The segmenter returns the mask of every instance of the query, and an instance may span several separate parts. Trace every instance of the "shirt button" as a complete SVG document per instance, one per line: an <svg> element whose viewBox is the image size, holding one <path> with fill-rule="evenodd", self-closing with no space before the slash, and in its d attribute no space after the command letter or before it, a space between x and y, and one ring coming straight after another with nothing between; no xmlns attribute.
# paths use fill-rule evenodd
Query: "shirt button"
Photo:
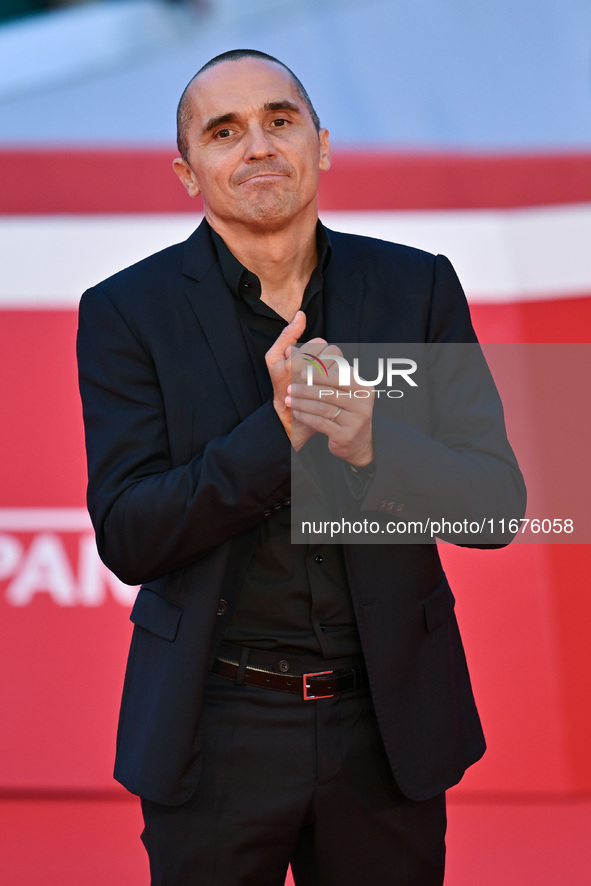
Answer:
<svg viewBox="0 0 591 886"><path fill-rule="evenodd" d="M319 626L321 631L324 632L326 631L326 625L324 624L320 624Z"/></svg>
<svg viewBox="0 0 591 886"><path fill-rule="evenodd" d="M287 673L290 669L291 666L289 661L285 660L281 660L278 665L279 670L283 673Z"/></svg>
<svg viewBox="0 0 591 886"><path fill-rule="evenodd" d="M247 279L245 279L242 284L242 287L245 289L249 289L252 284L250 283L252 282Z"/></svg>
<svg viewBox="0 0 591 886"><path fill-rule="evenodd" d="M316 563L320 564L322 563L324 558L323 559L322 555L319 554L314 558Z"/></svg>
<svg viewBox="0 0 591 886"><path fill-rule="evenodd" d="M228 603L224 599L220 599L218 605L217 615L222 616L226 614L228 610Z"/></svg>

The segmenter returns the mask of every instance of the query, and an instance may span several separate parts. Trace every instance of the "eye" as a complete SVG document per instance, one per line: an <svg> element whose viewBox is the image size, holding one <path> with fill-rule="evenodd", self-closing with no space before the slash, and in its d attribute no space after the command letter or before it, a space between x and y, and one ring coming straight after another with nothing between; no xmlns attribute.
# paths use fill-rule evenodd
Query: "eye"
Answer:
<svg viewBox="0 0 591 886"><path fill-rule="evenodd" d="M272 126L275 128L279 128L284 126L289 122L287 119L283 118L277 118L272 121Z"/></svg>
<svg viewBox="0 0 591 886"><path fill-rule="evenodd" d="M232 134L233 130L226 128L220 130L215 134L215 138L217 138L223 140L229 138Z"/></svg>

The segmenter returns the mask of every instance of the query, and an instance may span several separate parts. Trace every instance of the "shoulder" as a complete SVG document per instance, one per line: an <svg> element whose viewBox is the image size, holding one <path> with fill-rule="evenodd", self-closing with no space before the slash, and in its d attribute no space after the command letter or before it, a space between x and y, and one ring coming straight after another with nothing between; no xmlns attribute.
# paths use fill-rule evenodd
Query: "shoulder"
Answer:
<svg viewBox="0 0 591 886"><path fill-rule="evenodd" d="M374 323L376 336L379 328L387 329L391 318L396 315L398 334L406 336L409 341L475 341L466 297L452 264L443 254L436 255L414 247L364 236L329 231L334 263L342 274L349 275L360 272L364 286L366 315L372 313L377 318Z"/></svg>
<svg viewBox="0 0 591 886"><path fill-rule="evenodd" d="M410 246L366 236L328 230L332 248L337 257L346 256L357 262L370 264L376 261L380 263L396 263L408 266L424 267L432 270L436 256L426 251Z"/></svg>
<svg viewBox="0 0 591 886"><path fill-rule="evenodd" d="M175 244L142 259L110 276L96 285L100 288L111 293L128 290L142 284L153 285L154 281L158 281L171 274L180 272L182 265L182 259L184 248L184 243Z"/></svg>
<svg viewBox="0 0 591 886"><path fill-rule="evenodd" d="M459 287L459 282L450 261L443 255L436 255L415 247L371 237L333 231L329 231L333 263L345 275L360 271L368 285L383 287L391 292L395 289L400 295L408 291L415 303L419 297L429 299L438 280L449 279L453 287Z"/></svg>
<svg viewBox="0 0 591 886"><path fill-rule="evenodd" d="M82 297L82 304L88 301L107 298L122 309L140 303L144 306L152 300L161 300L183 290L184 278L189 265L189 276L197 276L196 269L202 268L204 273L215 259L208 232L202 223L186 241L169 246L127 267L89 288Z"/></svg>

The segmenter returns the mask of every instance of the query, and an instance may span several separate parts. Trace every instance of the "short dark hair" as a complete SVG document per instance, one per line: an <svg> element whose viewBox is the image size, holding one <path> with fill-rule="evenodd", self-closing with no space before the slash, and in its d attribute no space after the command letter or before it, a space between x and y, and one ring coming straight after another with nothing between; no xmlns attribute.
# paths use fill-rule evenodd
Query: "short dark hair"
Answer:
<svg viewBox="0 0 591 886"><path fill-rule="evenodd" d="M186 160L188 156L188 130L192 119L188 92L191 85L199 75L218 64L229 61L235 61L245 58L255 58L260 59L278 64L286 70L291 78L301 99L309 112L317 132L320 130L320 121L306 90L301 82L287 65L270 55L259 50L245 49L236 49L227 51L213 58L204 64L191 79L185 88L179 101L176 118L177 122L177 144L180 155Z"/></svg>

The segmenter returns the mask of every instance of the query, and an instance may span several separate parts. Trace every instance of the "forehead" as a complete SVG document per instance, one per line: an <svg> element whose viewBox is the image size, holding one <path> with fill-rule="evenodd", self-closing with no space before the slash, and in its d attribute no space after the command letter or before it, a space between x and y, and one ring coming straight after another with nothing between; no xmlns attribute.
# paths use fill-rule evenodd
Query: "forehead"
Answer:
<svg viewBox="0 0 591 886"><path fill-rule="evenodd" d="M205 71L195 79L189 89L192 118L205 120L215 115L244 113L253 108L262 108L266 103L284 100L290 100L304 111L303 102L289 73L280 65L260 59L252 58L246 58L235 61L222 62Z"/></svg>

